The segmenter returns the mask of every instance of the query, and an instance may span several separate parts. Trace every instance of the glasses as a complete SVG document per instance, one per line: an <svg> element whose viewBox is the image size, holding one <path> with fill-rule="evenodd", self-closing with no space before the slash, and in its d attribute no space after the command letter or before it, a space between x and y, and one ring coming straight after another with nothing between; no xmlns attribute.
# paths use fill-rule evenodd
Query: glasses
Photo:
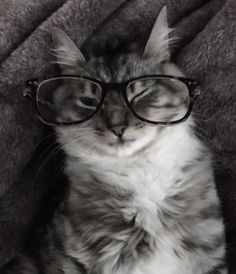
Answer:
<svg viewBox="0 0 236 274"><path fill-rule="evenodd" d="M187 119L191 113L194 101L200 93L198 86L198 82L192 79L185 78L166 75L147 75L136 78L120 83L106 83L89 77L70 75L57 75L43 79L32 79L26 82L23 95L33 100L38 115L41 121L48 125L57 126L76 125L89 120L98 112L103 104L104 100L109 92L115 92L120 94L128 107L136 118L146 123L155 125L159 124L166 125L178 123Z"/></svg>

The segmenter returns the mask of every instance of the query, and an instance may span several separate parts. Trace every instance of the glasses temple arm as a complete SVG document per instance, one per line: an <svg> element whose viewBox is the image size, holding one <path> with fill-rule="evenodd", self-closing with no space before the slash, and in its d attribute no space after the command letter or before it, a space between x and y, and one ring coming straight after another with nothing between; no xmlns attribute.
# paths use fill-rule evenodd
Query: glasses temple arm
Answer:
<svg viewBox="0 0 236 274"><path fill-rule="evenodd" d="M30 86L26 86L25 88L24 86L23 92L23 96L27 98L32 99L33 98L33 94L32 89Z"/></svg>

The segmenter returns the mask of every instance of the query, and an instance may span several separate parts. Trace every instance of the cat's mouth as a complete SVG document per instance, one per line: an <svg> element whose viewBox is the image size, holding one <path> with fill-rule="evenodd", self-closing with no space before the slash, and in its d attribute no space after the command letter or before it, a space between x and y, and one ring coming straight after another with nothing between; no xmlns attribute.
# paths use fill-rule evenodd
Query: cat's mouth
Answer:
<svg viewBox="0 0 236 274"><path fill-rule="evenodd" d="M136 140L134 139L125 139L121 137L118 137L116 141L108 143L109 146L123 146L134 142Z"/></svg>

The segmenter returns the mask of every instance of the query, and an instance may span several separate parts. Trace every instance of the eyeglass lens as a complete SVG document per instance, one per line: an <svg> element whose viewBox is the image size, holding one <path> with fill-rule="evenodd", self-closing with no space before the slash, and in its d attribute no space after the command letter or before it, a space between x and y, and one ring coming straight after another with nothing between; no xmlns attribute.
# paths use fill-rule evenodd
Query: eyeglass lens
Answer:
<svg viewBox="0 0 236 274"><path fill-rule="evenodd" d="M100 86L96 83L92 81L86 79L80 78L67 77L63 78L61 77L47 80L41 83L38 88L37 97L37 104L38 110L43 119L47 122L54 123L70 123L83 121L93 115L100 103L102 96L102 91Z"/></svg>
<svg viewBox="0 0 236 274"><path fill-rule="evenodd" d="M140 79L132 82L128 85L127 90L127 98L130 105L134 112L140 117L146 120L153 122L174 122L180 120L187 114L189 106L189 92L187 87L184 83L179 80L171 78L160 78Z"/></svg>

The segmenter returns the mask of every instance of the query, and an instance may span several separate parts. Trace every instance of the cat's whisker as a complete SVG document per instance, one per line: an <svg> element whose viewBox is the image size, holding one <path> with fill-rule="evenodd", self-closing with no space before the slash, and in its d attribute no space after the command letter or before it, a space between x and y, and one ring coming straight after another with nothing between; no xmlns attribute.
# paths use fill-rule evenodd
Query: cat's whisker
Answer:
<svg viewBox="0 0 236 274"><path fill-rule="evenodd" d="M194 126L193 130L196 135L200 137L202 138L200 139L204 139L203 140L207 138L206 132L201 128L196 126Z"/></svg>
<svg viewBox="0 0 236 274"><path fill-rule="evenodd" d="M61 159L55 168L55 176L54 180L55 180L64 172L64 168L65 158L64 158L62 159Z"/></svg>
<svg viewBox="0 0 236 274"><path fill-rule="evenodd" d="M41 152L38 159L37 160L39 161L46 155L49 150L50 152L50 150L54 145L55 147L55 142L52 142L50 145L46 146L47 147L43 150ZM48 138L52 137L53 135L52 136L48 136ZM46 139L45 137L45 139L44 142Z"/></svg>
<svg viewBox="0 0 236 274"><path fill-rule="evenodd" d="M42 163L38 169L35 176L34 182L36 182L40 173L44 167L47 163L49 161L59 152L60 152L63 147L72 143L78 141L78 137L73 140L67 141L69 142L60 143L57 145L52 150L46 158ZM52 146L51 144L50 147Z"/></svg>
<svg viewBox="0 0 236 274"><path fill-rule="evenodd" d="M33 187L34 185L38 179L39 177L41 172L45 166L48 162L50 160L60 151L61 145L62 144L58 144L49 154L46 158L41 164L38 169L35 175L35 177L33 181Z"/></svg>
<svg viewBox="0 0 236 274"><path fill-rule="evenodd" d="M50 138L51 137L56 136L56 132L53 132L47 135L42 137L35 146L33 150L34 152L36 150L38 146L46 140Z"/></svg>

